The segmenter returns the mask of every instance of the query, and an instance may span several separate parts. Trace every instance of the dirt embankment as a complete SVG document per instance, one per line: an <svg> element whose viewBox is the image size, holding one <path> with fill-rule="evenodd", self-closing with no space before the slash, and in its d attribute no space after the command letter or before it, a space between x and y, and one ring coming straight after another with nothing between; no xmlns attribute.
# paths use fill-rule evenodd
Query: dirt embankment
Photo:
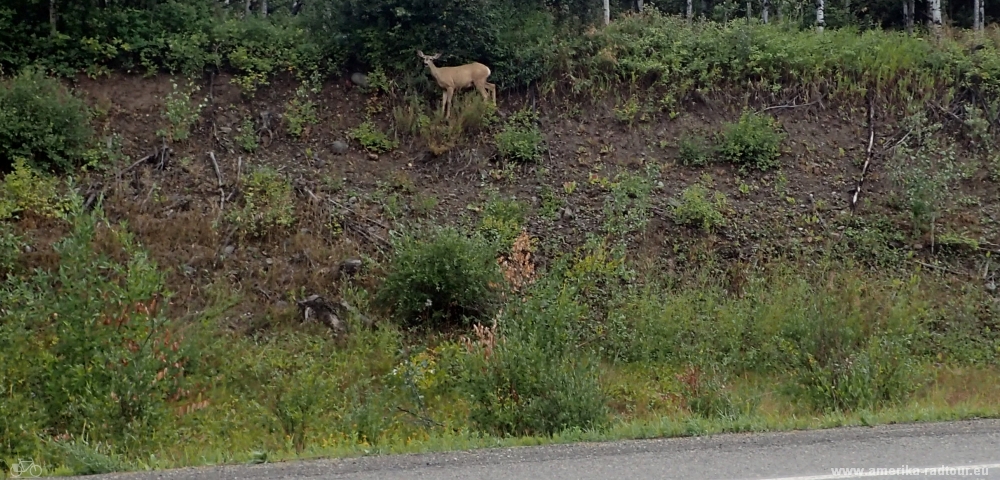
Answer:
<svg viewBox="0 0 1000 480"><path fill-rule="evenodd" d="M156 132L168 123L162 116L172 79L115 75L98 79L80 78L75 89L104 115L97 120L99 135L119 134L124 157L115 169L86 178L91 192L105 192L105 209L113 221L125 220L161 266L169 268L169 285L175 293L174 315L194 314L237 288L243 294L231 318L233 326L260 326L268 311L273 319L295 314L291 299L315 293L336 297L338 285L337 266L345 258L379 252L396 222L423 217L442 224L476 217L491 188L529 203L528 232L539 239L539 263L582 244L588 233L600 233L607 194L600 179L614 180L618 171L644 172L643 166L654 162L661 167L651 198L651 222L631 243L637 263L671 271L707 255L738 262L787 251L817 251L845 244L850 204L866 154L868 134L864 110L815 105L770 110L786 133L780 171L740 173L733 165L683 166L678 160L677 140L697 134L711 136L739 117L739 106L722 100L683 104L675 119L661 114L654 121L629 124L615 118L616 97L595 106L578 106L500 93L501 116L535 103L548 150L539 165L505 167L495 160L491 134L483 133L439 156L429 154L423 140L401 133L394 151L373 156L345 135L366 120L369 110L383 131L391 132L392 104L378 110L367 93L341 80L327 83L314 98L318 122L305 130L301 140L287 136L280 117L296 89L291 81L277 81L247 101L225 75L204 84L198 96L209 95L208 103L188 140L171 144L171 154L162 166L157 159L134 165L161 145ZM260 165L270 165L289 177L294 187L296 223L285 232L262 239L239 241L225 223L223 214L241 201L239 176ZM873 238L893 248L914 249L920 256L929 254L931 238L911 236L904 209L894 203L882 156L876 156L863 188L857 216L866 222L890 219ZM959 183L960 194L977 200L947 214L935 228L976 239L995 239L998 190L984 165ZM667 215L669 199L697 181L727 195L726 225L710 233L675 224ZM270 119L255 153L243 151L235 139L245 119L252 118L260 128L262 115ZM875 152L882 152L899 140L901 131L894 121L880 119L876 129ZM43 244L56 235L48 226L25 219L20 225ZM357 281L371 285L379 272L369 271ZM339 154L336 141L347 142L349 150ZM890 231L906 232L903 242Z"/></svg>

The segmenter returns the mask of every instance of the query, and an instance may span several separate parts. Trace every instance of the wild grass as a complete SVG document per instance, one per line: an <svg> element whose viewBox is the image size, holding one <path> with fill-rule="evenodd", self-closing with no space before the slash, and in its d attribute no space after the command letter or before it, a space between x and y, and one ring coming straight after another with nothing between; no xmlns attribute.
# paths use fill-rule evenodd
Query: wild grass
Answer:
<svg viewBox="0 0 1000 480"><path fill-rule="evenodd" d="M707 270L687 279L649 279L629 284L631 263L622 252L596 244L562 258L528 284L507 291L500 311L467 317L475 329L463 335L415 334L387 318L371 324L363 316L377 315L371 291L349 286L342 295L355 308L344 314L350 335L336 341L325 331L281 323L250 336L218 331L228 308L207 308L197 321L177 322L159 312L106 309L101 292L85 287L61 290L58 302L46 300L48 286L106 271L134 279L104 290L149 304L163 279L129 235L95 216L78 211L67 219L73 228L58 251L75 256L52 271L26 272L20 262L6 262L11 274L0 289L6 321L0 328L4 369L4 411L3 438L4 457L33 457L50 469L76 472L447 449L735 431L749 431L1000 415L995 403L996 352L1000 352L995 302L980 290L960 289L931 274L878 274L832 259L811 264L780 262L742 272L747 278L738 292ZM41 366L103 341L120 344L111 367L87 355L73 357L93 367L56 376L39 374ZM82 409L46 393L120 371L116 382L104 382L111 393L80 397ZM20 332L33 328L54 329L58 343L17 344ZM143 392L127 403L105 401L122 387ZM402 273L420 280L424 268L411 261ZM122 319L131 329L112 330L101 325ZM436 244L410 243L411 257ZM131 349L148 335L156 341L148 348ZM445 288L461 292L461 284L444 284Z"/></svg>

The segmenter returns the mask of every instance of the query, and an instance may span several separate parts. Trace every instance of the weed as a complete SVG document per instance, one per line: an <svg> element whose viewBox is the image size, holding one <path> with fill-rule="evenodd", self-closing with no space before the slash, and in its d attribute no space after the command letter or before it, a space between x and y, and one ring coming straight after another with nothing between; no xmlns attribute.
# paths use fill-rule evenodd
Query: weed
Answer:
<svg viewBox="0 0 1000 480"><path fill-rule="evenodd" d="M294 210L294 201L291 182L271 167L256 167L243 181L242 196L243 204L242 208L231 210L226 218L235 225L240 236L246 238L262 237L277 229L289 227L295 221Z"/></svg>
<svg viewBox="0 0 1000 480"><path fill-rule="evenodd" d="M777 122L768 116L756 113L748 110L743 113L738 122L725 125L719 139L718 152L724 158L743 167L751 167L764 171L779 167L778 159L781 153L780 147L785 135L777 130Z"/></svg>
<svg viewBox="0 0 1000 480"><path fill-rule="evenodd" d="M484 238L497 246L498 251L504 251L512 245L514 240L521 231L527 213L528 207L525 203L514 198L504 199L492 194L483 210L483 215L479 223L478 229Z"/></svg>
<svg viewBox="0 0 1000 480"><path fill-rule="evenodd" d="M497 133L494 137L499 154L502 158L518 162L535 162L541 159L543 136L537 124L537 113L526 108L516 112L510 116L501 132Z"/></svg>
<svg viewBox="0 0 1000 480"><path fill-rule="evenodd" d="M26 212L44 217L55 218L63 218L72 206L70 198L62 196L59 191L60 182L57 178L33 170L24 158L18 158L13 161L13 171L5 176L0 184L0 221L6 220Z"/></svg>
<svg viewBox="0 0 1000 480"><path fill-rule="evenodd" d="M712 149L706 138L700 135L694 135L680 139L678 144L679 148L679 156L682 165L697 166L703 166L708 164L713 153Z"/></svg>
<svg viewBox="0 0 1000 480"><path fill-rule="evenodd" d="M196 104L192 104L192 96L201 89L190 79L188 85L180 90L176 82L171 82L172 89L165 99L165 109L162 115L169 123L168 127L158 130L157 135L169 142L186 140L190 135L191 129L199 118L202 110L207 103L205 99Z"/></svg>
<svg viewBox="0 0 1000 480"><path fill-rule="evenodd" d="M725 217L723 212L728 206L728 201L724 193L717 191L713 193L706 187L700 183L687 186L681 193L679 199L670 199L671 215L678 224L698 227L707 232L715 229L725 224Z"/></svg>
<svg viewBox="0 0 1000 480"><path fill-rule="evenodd" d="M237 134L235 138L238 145L245 151L252 154L259 146L259 139L253 120L249 118L244 118L239 127L237 127Z"/></svg>
<svg viewBox="0 0 1000 480"><path fill-rule="evenodd" d="M371 120L367 120L347 133L348 137L358 142L364 148L368 151L374 153L382 153L390 151L394 149L398 146L398 141L392 139L385 133L380 130Z"/></svg>
<svg viewBox="0 0 1000 480"><path fill-rule="evenodd" d="M318 123L318 118L315 104L309 97L308 87L305 85L300 85L295 92L295 96L287 102L285 108L284 119L288 134L294 138L302 138L308 135L310 126Z"/></svg>

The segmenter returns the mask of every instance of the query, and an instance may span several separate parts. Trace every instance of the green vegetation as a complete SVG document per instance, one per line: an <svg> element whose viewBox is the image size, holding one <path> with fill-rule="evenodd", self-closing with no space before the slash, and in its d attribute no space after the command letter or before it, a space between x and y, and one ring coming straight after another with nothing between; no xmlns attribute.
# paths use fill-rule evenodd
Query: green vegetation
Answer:
<svg viewBox="0 0 1000 480"><path fill-rule="evenodd" d="M710 231L724 224L725 220L724 211L727 207L727 197L721 192L713 192L703 184L699 183L686 187L680 194L680 198L671 200L671 212L673 220L679 224L698 227L706 231Z"/></svg>
<svg viewBox="0 0 1000 480"><path fill-rule="evenodd" d="M727 124L719 139L719 152L726 159L743 167L751 167L761 170L769 170L779 167L778 159L781 153L780 147L785 135L776 131L776 123L772 118L760 115L753 112L744 112L736 124Z"/></svg>
<svg viewBox="0 0 1000 480"><path fill-rule="evenodd" d="M221 4L192 0L132 2L44 2L16 0L0 11L0 119L0 342L0 463L29 457L52 473L85 473L326 455L351 455L553 442L999 415L1000 308L995 286L1000 70L999 30L903 33L892 1L828 5L826 31L813 31L810 2L782 2L782 22L745 20L742 2L708 0L698 20L680 18L681 2L671 0L636 15L617 15L632 3L613 1L613 23L599 26L598 2L356 0L284 1ZM436 114L441 92L413 53L442 53L438 66L482 61L501 92L496 108L471 91L457 94L451 119ZM114 96L81 94L112 72L178 75L155 108L115 112ZM844 204L868 155L866 107L873 107L878 179L866 184L856 210ZM953 22L969 25L968 6L955 4ZM811 137L842 126L834 146ZM676 156L666 148L678 131ZM353 141L364 153L337 144Z"/></svg>
<svg viewBox="0 0 1000 480"><path fill-rule="evenodd" d="M0 172L6 172L13 168L13 158L25 158L32 167L49 171L66 172L81 164L84 153L92 138L88 108L84 102L65 90L58 80L48 77L39 68L26 68L13 78L0 81L0 160Z"/></svg>
<svg viewBox="0 0 1000 480"><path fill-rule="evenodd" d="M253 169L244 181L242 193L242 208L230 210L227 219L236 227L236 231L243 237L261 237L282 228L289 227L294 222L294 203L292 186L288 179L271 167L262 166Z"/></svg>
<svg viewBox="0 0 1000 480"><path fill-rule="evenodd" d="M388 274L375 299L383 305L390 307L395 315L408 324L420 324L429 326L452 323L471 323L472 319L479 317L488 317L495 306L495 284L501 280L500 272L488 243L481 238L464 236L461 232L451 228L433 229L428 239L414 234L401 236L394 248L395 254Z"/></svg>
<svg viewBox="0 0 1000 480"><path fill-rule="evenodd" d="M502 158L518 162L535 162L539 160L543 151L542 143L544 138L536 123L537 119L537 113L529 110L521 110L511 115L503 129L495 135L496 147Z"/></svg>

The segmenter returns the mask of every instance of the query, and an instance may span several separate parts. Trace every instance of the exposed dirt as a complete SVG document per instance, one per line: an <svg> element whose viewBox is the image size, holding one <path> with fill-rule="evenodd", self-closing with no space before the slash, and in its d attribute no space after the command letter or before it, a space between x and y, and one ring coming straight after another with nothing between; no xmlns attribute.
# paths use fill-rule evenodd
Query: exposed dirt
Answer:
<svg viewBox="0 0 1000 480"><path fill-rule="evenodd" d="M576 107L520 94L499 94L500 115L507 115L525 105L536 104L549 151L539 166L517 166L513 183L504 179L488 133L478 136L440 156L431 155L421 139L399 134L399 148L375 158L346 138L345 132L365 121L370 95L342 80L328 82L315 99L319 121L298 141L287 136L279 118L295 89L294 81L277 80L247 101L224 74L205 82L200 93L211 97L190 139L171 145L172 155L161 170L155 160L129 167L161 145L155 132L167 124L161 115L172 80L165 76L147 78L117 74L105 79L79 78L74 88L91 104L107 114L98 121L100 135L120 134L125 158L107 173L90 175L88 193L104 192L104 207L112 221L125 220L161 266L169 268L169 287L175 292L174 315L195 314L235 289L244 294L229 321L233 327L262 327L268 322L295 314L293 299L314 293L337 297L337 264L347 257L377 253L396 221L420 216L412 207L415 197L435 196L439 203L428 216L444 223L478 215L468 207L483 202L487 186L531 203L528 232L541 240L535 257L541 264L582 244L587 234L599 232L607 192L590 183L593 174L613 180L620 170L639 172L652 161L662 168L653 197L653 219L632 246L637 259L653 268L676 270L706 254L742 261L793 250L817 251L838 242L865 156L867 134L864 109L817 105L769 110L788 133L780 171L742 174L728 163L695 168L678 165L676 141L694 132L711 135L739 117L739 106L720 98L684 104L678 116L627 125L614 117L617 98L605 98L596 106ZM287 174L295 186L297 224L286 233L240 244L220 219L221 213L239 202L237 174L257 165L270 165ZM665 214L668 199L709 173L715 188L729 196L728 225L712 234L674 224ZM963 186L962 193L978 200L944 218L937 231L954 231L982 241L996 242L998 188L983 165ZM905 232L905 212L891 208L889 183L878 157L863 187L858 215L868 219L887 214ZM233 140L241 120L269 111L273 135L263 135L261 149L248 155ZM18 225L35 238L40 263L46 246L56 235L50 226L27 218ZM901 137L894 121L878 118L875 151L881 151ZM397 192L407 205L395 217L373 193ZM541 218L543 186L548 186L562 204L553 216ZM331 212L346 214L343 234L338 236L325 227ZM393 124L391 104L374 116L385 131ZM930 239L914 239L910 245L920 256L929 254ZM332 144L339 140L351 145L347 153L336 155ZM222 191L208 152L214 152L222 179ZM369 272L357 281L371 286L376 272ZM577 182L571 194L563 187L567 182ZM438 106L430 96L427 107ZM960 148L959 159L970 156Z"/></svg>

